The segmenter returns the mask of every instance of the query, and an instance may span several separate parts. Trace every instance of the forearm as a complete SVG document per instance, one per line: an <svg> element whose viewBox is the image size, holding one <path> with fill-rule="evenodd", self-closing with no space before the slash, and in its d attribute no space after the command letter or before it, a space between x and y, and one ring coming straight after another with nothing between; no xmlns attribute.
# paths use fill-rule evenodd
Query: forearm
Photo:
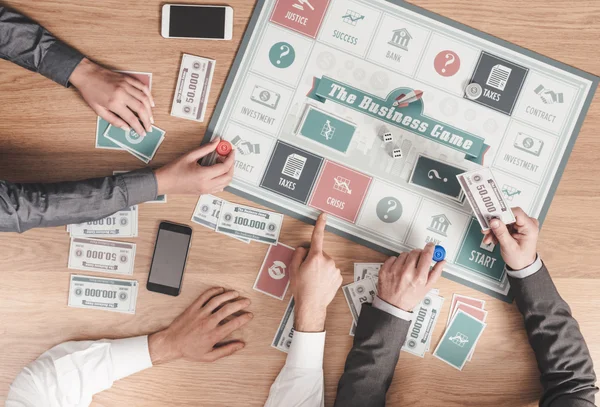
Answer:
<svg viewBox="0 0 600 407"><path fill-rule="evenodd" d="M157 195L157 185L156 178L151 170L145 169L116 176L92 179L82 181L47 184L16 184L0 181L0 232L23 232L35 227L47 227L78 223L99 219L126 208L146 201L155 199Z"/></svg>
<svg viewBox="0 0 600 407"><path fill-rule="evenodd" d="M51 349L32 362L16 377L10 387L6 402L6 407L35 407L43 405L62 406L88 405L92 399L93 395L111 387L115 381L152 366L148 350L148 341L146 336L114 340L66 342Z"/></svg>
<svg viewBox="0 0 600 407"><path fill-rule="evenodd" d="M590 354L584 339L567 303L560 297L545 266L535 273L522 279L509 277L518 308L523 316L530 344L534 351L541 376L541 380L544 391L540 403L541 407L560 406L594 406L594 395L597 391L595 384L596 379Z"/></svg>
<svg viewBox="0 0 600 407"><path fill-rule="evenodd" d="M84 57L81 53L57 39L44 28L34 21L4 6L0 6L0 58L13 62L27 69L39 73L64 86L68 86L70 75Z"/></svg>
<svg viewBox="0 0 600 407"><path fill-rule="evenodd" d="M295 331L291 347L285 364L272 386L265 407L277 407L281 406L292 407L324 407L324 388L322 363L323 359L325 332L315 333L308 333Z"/></svg>
<svg viewBox="0 0 600 407"><path fill-rule="evenodd" d="M386 394L391 383L398 360L400 351L410 327L410 321L398 318L384 311L367 305L363 305L355 334L353 346L347 358L344 372L338 384L335 406L344 407L366 407L385 406Z"/></svg>

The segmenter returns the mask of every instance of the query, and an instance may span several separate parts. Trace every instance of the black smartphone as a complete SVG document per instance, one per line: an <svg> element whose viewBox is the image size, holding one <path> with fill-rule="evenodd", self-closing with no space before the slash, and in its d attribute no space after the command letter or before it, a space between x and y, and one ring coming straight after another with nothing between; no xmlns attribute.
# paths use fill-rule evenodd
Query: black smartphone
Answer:
<svg viewBox="0 0 600 407"><path fill-rule="evenodd" d="M151 265L147 283L147 290L169 295L176 296L180 294L183 276L184 271L191 242L192 230L189 226L163 221L160 224L157 236Z"/></svg>

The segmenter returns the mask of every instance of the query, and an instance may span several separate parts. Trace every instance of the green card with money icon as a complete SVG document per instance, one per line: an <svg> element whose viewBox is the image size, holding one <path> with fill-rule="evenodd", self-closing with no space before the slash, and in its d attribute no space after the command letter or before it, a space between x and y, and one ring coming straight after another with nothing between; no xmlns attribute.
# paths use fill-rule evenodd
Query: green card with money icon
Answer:
<svg viewBox="0 0 600 407"><path fill-rule="evenodd" d="M145 137L139 136L133 129L126 131L120 128L110 125L103 135L108 139L129 152L146 162L149 162L154 156L164 138L165 131L153 126L152 131L147 133Z"/></svg>
<svg viewBox="0 0 600 407"><path fill-rule="evenodd" d="M476 344L486 326L486 324L459 309L452 320L434 352L434 356L449 364L457 369L462 370L472 349Z"/></svg>

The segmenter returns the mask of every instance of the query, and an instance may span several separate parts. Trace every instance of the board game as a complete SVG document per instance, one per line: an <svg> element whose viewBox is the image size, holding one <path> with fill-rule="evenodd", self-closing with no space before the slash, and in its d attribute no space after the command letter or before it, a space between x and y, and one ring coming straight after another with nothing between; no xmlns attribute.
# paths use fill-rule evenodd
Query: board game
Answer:
<svg viewBox="0 0 600 407"><path fill-rule="evenodd" d="M429 241L446 248L448 262L444 276L505 300L510 300L509 285L498 247L482 245L483 235L455 175L484 166L492 169L503 195L511 206L518 206L543 221L598 83L599 78L401 1L365 0L259 0L203 142L218 136L232 143L236 149L235 176L229 190L266 206L310 223L323 211L329 213L328 229L384 253L396 253L422 247ZM210 156L205 163L213 163L217 156Z"/></svg>

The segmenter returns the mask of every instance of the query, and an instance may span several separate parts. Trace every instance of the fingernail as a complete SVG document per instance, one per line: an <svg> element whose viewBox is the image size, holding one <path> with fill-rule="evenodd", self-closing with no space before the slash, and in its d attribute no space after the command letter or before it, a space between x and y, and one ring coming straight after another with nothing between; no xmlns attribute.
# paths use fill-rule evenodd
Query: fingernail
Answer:
<svg viewBox="0 0 600 407"><path fill-rule="evenodd" d="M155 105L154 101L151 101L151 106L154 107L155 107Z"/></svg>
<svg viewBox="0 0 600 407"><path fill-rule="evenodd" d="M131 131L130 130L130 128L126 126L122 126L121 129L127 132Z"/></svg>
<svg viewBox="0 0 600 407"><path fill-rule="evenodd" d="M494 229L498 229L496 228L500 227L500 221L497 219L492 219L490 222L490 226Z"/></svg>
<svg viewBox="0 0 600 407"><path fill-rule="evenodd" d="M143 131L141 135L143 137L145 137L147 135L146 131Z"/></svg>
<svg viewBox="0 0 600 407"><path fill-rule="evenodd" d="M150 120L152 124L156 123L154 122L154 118L152 117L150 117Z"/></svg>
<svg viewBox="0 0 600 407"><path fill-rule="evenodd" d="M432 247L435 245L431 242L427 243L426 246L427 248Z"/></svg>
<svg viewBox="0 0 600 407"><path fill-rule="evenodd" d="M233 292L234 297L238 297L239 295L240 294L236 291Z"/></svg>
<svg viewBox="0 0 600 407"><path fill-rule="evenodd" d="M254 314L253 313L249 313L249 318L251 318L251 320L254 316Z"/></svg>
<svg viewBox="0 0 600 407"><path fill-rule="evenodd" d="M327 213L323 213L322 216L323 220L327 220Z"/></svg>

